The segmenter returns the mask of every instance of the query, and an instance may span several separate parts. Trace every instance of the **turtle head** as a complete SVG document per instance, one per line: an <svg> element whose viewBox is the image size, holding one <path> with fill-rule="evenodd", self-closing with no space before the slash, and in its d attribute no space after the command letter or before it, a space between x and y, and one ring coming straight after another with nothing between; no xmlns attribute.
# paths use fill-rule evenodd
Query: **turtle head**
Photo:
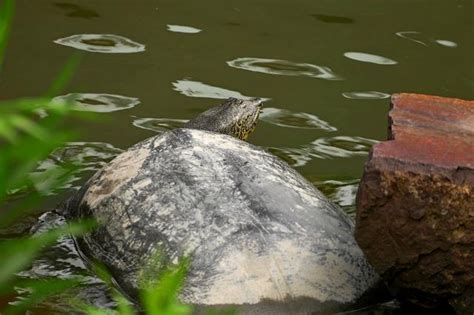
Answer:
<svg viewBox="0 0 474 315"><path fill-rule="evenodd" d="M228 98L223 104L209 109L188 122L184 127L186 128L207 130L229 135L236 137L242 140L246 140L250 133L254 130L257 123L260 110L262 106L263 100L258 98L245 100L233 98Z"/></svg>

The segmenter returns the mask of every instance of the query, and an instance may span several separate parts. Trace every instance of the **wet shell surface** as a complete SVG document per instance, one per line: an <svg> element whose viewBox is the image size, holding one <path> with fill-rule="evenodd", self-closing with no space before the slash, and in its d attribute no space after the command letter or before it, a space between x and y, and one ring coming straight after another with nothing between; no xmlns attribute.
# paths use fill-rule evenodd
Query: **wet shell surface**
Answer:
<svg viewBox="0 0 474 315"><path fill-rule="evenodd" d="M191 256L191 266L180 297L182 301L203 307L229 305L246 314L294 314L325 310L338 310L341 305L350 305L377 282L377 276L368 264L353 237L353 223L340 208L332 203L299 174L280 159L258 147L228 136L206 131L186 129L177 129L142 141L118 156L93 176L78 194L69 203L69 212L72 217L93 216L104 225L80 241L79 245L86 255L104 262L112 271L119 284L133 295L137 287L138 270L157 250L169 262L176 262L184 255Z"/></svg>

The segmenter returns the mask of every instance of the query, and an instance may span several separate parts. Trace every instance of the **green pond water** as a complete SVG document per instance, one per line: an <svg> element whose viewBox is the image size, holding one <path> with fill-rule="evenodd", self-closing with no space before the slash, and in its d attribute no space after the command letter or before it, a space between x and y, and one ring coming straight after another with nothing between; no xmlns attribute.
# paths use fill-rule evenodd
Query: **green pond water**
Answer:
<svg viewBox="0 0 474 315"><path fill-rule="evenodd" d="M98 112L99 121L74 121L81 136L39 166L38 172L70 160L81 165L81 171L71 187L80 186L93 172L124 149L146 138L179 126L197 114L229 97L260 97L268 99L255 133L249 138L249 142L264 147L287 161L329 197L353 216L357 185L371 145L386 138L390 94L401 92L412 92L472 99L474 90L473 49L473 1L395 0L391 1L305 0L173 1L72 1L18 0L0 84L0 99L41 95L74 51L83 50L82 63L61 98L76 100L79 110ZM79 261L68 254L71 244L66 242L58 246L39 261L26 276L59 275L84 271ZM9 234L24 233L37 221L36 216ZM45 211L71 192L66 189L48 201ZM100 305L108 304L96 291L83 294ZM61 299L47 307L60 309ZM99 286L91 276L91 287Z"/></svg>

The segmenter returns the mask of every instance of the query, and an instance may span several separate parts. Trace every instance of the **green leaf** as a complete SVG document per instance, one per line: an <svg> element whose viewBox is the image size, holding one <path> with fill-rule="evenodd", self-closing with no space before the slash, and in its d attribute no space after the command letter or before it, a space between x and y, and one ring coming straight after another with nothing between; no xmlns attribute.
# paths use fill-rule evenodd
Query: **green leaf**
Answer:
<svg viewBox="0 0 474 315"><path fill-rule="evenodd" d="M117 308L118 314L123 315L131 315L135 314L134 310L131 303L122 295L118 293L117 293L113 295L114 300L116 301L118 305Z"/></svg>
<svg viewBox="0 0 474 315"><path fill-rule="evenodd" d="M42 141L48 141L49 134L47 129L44 128L40 125L36 123L22 115L14 114L9 117L10 122L12 126L22 130L27 133L31 136L36 138Z"/></svg>
<svg viewBox="0 0 474 315"><path fill-rule="evenodd" d="M9 116L5 117L0 117L0 138L4 138L6 140L11 143L13 143L16 141L17 137L15 129L11 126L11 124L9 120Z"/></svg>
<svg viewBox="0 0 474 315"><path fill-rule="evenodd" d="M183 304L178 300L178 295L185 279L189 264L189 258L182 258L180 263L174 267L169 267L163 272L159 278L145 282L141 291L141 302L147 314L180 315L184 315L191 314L192 310L191 306Z"/></svg>
<svg viewBox="0 0 474 315"><path fill-rule="evenodd" d="M61 94L60 93L63 89L71 79L77 68L81 60L82 54L76 53L72 55L56 78L50 86L45 95L51 97Z"/></svg>
<svg viewBox="0 0 474 315"><path fill-rule="evenodd" d="M13 16L14 10L14 0L4 0L2 5L0 7L0 71L3 63L5 49L6 47L7 41L11 26L11 21Z"/></svg>

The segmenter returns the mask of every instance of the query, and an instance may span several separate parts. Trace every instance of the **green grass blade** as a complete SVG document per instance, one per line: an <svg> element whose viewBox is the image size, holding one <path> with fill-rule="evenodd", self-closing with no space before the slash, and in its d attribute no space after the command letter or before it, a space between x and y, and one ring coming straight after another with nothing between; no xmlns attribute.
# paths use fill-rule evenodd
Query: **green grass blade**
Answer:
<svg viewBox="0 0 474 315"><path fill-rule="evenodd" d="M12 143L16 142L17 136L15 131L11 124L10 120L8 118L10 117L0 117L0 141L2 137L3 139L8 141L8 142Z"/></svg>
<svg viewBox="0 0 474 315"><path fill-rule="evenodd" d="M53 97L59 95L64 88L71 79L80 63L81 58L83 54L77 53L72 55L51 85L50 86L46 93L46 97Z"/></svg>
<svg viewBox="0 0 474 315"><path fill-rule="evenodd" d="M3 4L0 7L0 72L1 70L4 58L5 49L7 44L7 41L11 26L11 22L13 17L14 11L14 0L3 0Z"/></svg>
<svg viewBox="0 0 474 315"><path fill-rule="evenodd" d="M122 295L120 294L114 294L113 299L117 302L118 306L117 307L117 311L119 315L134 315L135 313L131 303Z"/></svg>
<svg viewBox="0 0 474 315"><path fill-rule="evenodd" d="M147 314L180 315L187 315L192 313L192 307L181 303L178 299L178 295L186 276L189 264L189 258L182 258L181 262L176 267L168 267L161 275L158 279L154 279L144 284L141 292L141 302Z"/></svg>
<svg viewBox="0 0 474 315"><path fill-rule="evenodd" d="M40 125L22 115L15 114L10 116L10 122L12 126L27 133L31 136L36 138L42 141L47 141L49 136L48 130L47 130Z"/></svg>

